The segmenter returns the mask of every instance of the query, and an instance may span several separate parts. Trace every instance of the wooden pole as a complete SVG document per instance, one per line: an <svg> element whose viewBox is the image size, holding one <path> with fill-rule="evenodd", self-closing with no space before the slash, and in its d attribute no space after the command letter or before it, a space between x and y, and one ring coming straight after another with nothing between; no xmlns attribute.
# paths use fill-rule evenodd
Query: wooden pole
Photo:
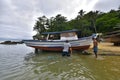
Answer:
<svg viewBox="0 0 120 80"><path fill-rule="evenodd" d="M38 49L36 47L35 49L35 53L38 53Z"/></svg>

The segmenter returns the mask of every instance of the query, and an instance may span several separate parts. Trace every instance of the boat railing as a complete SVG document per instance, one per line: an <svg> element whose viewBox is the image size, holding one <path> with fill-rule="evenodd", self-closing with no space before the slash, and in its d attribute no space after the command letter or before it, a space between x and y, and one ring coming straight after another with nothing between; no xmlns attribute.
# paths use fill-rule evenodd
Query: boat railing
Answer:
<svg viewBox="0 0 120 80"><path fill-rule="evenodd" d="M92 41L92 36L87 37L77 38L80 40L86 40L91 39Z"/></svg>

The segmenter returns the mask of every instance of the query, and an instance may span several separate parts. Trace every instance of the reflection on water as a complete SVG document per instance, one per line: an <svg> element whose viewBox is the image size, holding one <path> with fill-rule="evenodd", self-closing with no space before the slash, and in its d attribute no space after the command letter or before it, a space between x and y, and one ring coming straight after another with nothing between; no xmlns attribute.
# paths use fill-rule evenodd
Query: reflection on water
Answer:
<svg viewBox="0 0 120 80"><path fill-rule="evenodd" d="M76 52L70 57L62 57L60 52L41 52L37 54L35 54L33 49L25 46L26 45L8 46L0 45L0 80L119 80L120 78L119 76L120 72L120 67L119 69L120 64L120 60L119 56L109 56L99 55L97 59L93 56L95 55L80 55L80 54Z"/></svg>
<svg viewBox="0 0 120 80"><path fill-rule="evenodd" d="M33 66L31 70L35 73L33 74L36 74L36 78L43 80L95 80L94 76L92 76L92 74L90 70L85 66L84 67L84 62L80 62L83 60L79 58L81 57L77 54L74 56L73 54L72 57L63 57L62 58L61 53L54 53L42 52L44 53L41 53L37 54L32 56L34 57L31 57L32 53L30 53L30 58L29 60L27 55L27 60L26 65Z"/></svg>

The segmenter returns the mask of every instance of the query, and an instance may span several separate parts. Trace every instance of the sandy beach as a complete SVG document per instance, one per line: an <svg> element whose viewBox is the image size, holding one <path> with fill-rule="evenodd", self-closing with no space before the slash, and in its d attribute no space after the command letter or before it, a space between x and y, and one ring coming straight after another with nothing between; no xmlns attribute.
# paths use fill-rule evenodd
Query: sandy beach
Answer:
<svg viewBox="0 0 120 80"><path fill-rule="evenodd" d="M99 44L98 42L98 50L99 48L98 54L103 54L104 52L104 54L108 52L116 54L120 54L120 46L114 46L113 43L104 42L100 42ZM93 53L92 48L93 45L91 45L89 50L87 50L91 53Z"/></svg>

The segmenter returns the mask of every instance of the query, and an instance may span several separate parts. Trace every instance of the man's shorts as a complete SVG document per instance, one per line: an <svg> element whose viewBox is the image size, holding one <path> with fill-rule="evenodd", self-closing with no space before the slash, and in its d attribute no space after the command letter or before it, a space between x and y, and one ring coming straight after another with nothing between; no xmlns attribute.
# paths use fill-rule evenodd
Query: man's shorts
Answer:
<svg viewBox="0 0 120 80"><path fill-rule="evenodd" d="M62 56L70 56L70 53L68 52L64 52L63 51Z"/></svg>
<svg viewBox="0 0 120 80"><path fill-rule="evenodd" d="M98 47L96 46L93 48L94 52L97 52L98 51Z"/></svg>

